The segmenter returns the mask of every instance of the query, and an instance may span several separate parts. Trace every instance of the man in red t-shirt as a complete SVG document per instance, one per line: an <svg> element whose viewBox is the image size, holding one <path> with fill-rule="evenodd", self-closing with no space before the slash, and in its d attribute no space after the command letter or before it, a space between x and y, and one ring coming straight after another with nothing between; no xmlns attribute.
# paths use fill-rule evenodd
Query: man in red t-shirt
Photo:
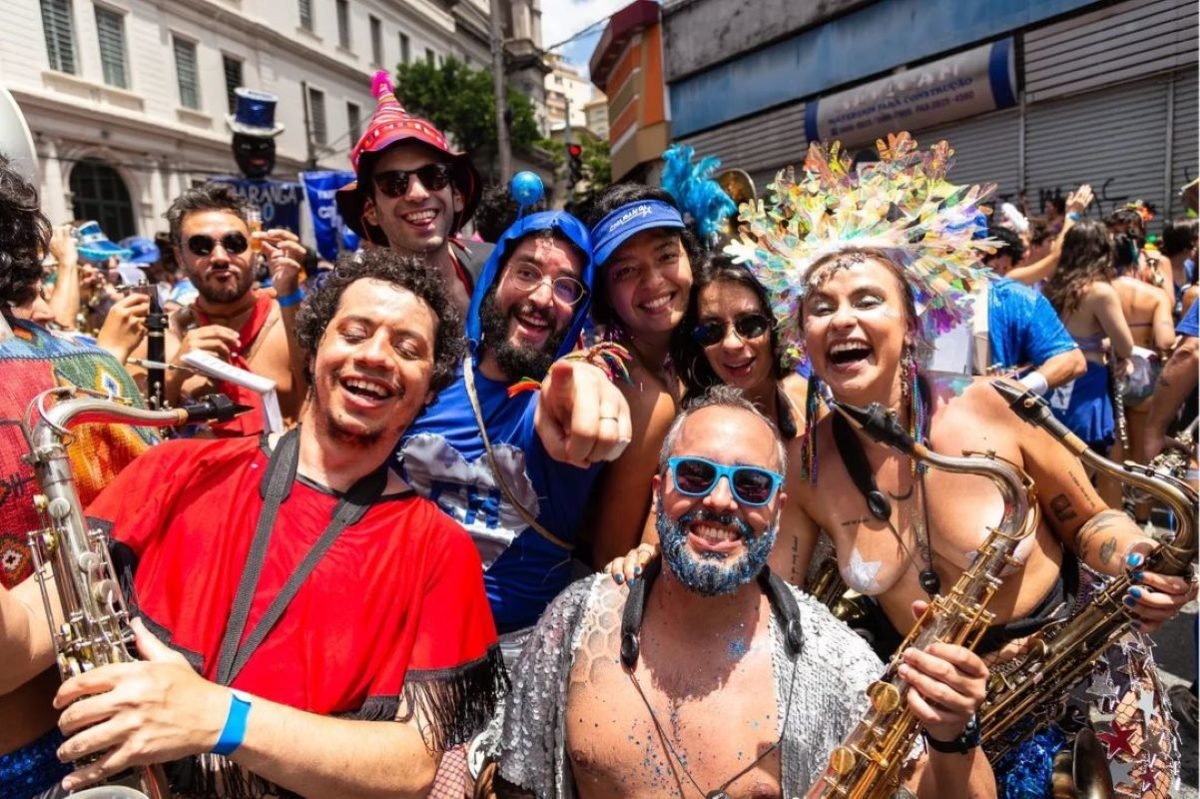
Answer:
<svg viewBox="0 0 1200 799"><path fill-rule="evenodd" d="M110 532L117 571L132 575L136 644L144 661L99 667L64 683L55 700L67 739L58 752L65 761L98 756L65 779L68 791L102 780L129 766L183 760L167 769L177 791L221 795L237 785L314 795L425 796L445 748L462 742L485 724L506 684L474 544L460 527L409 488L386 464L398 438L422 407L451 379L463 349L461 323L439 279L419 262L378 248L357 261L347 260L308 298L296 324L312 389L299 428L280 437L168 441L132 463L86 510L91 525ZM37 586L32 579L0 595L0 684L20 683L52 664L54 653ZM194 758L212 751L226 758Z"/></svg>

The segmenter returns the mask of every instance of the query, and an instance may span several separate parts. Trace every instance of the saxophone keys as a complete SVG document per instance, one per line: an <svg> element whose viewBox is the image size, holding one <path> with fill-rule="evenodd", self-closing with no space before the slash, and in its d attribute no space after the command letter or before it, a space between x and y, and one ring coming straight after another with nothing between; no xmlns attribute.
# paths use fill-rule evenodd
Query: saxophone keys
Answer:
<svg viewBox="0 0 1200 799"><path fill-rule="evenodd" d="M867 694L875 711L881 713L889 713L897 709L902 701L899 690L895 685L882 681L876 681L868 687Z"/></svg>
<svg viewBox="0 0 1200 799"><path fill-rule="evenodd" d="M830 758L830 769L839 776L844 776L850 772L854 767L857 759L857 756L851 748L843 745L835 748L832 752Z"/></svg>

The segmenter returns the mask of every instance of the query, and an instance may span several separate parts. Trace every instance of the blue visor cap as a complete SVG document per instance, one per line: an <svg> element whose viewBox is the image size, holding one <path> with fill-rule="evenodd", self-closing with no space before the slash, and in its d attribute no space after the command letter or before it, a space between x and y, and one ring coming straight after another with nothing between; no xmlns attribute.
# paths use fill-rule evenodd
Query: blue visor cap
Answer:
<svg viewBox="0 0 1200 799"><path fill-rule="evenodd" d="M620 246L636 234L646 230L661 228L682 230L686 227L679 211L669 204L659 200L643 200L621 206L607 215L592 229L593 261L597 268L602 268Z"/></svg>

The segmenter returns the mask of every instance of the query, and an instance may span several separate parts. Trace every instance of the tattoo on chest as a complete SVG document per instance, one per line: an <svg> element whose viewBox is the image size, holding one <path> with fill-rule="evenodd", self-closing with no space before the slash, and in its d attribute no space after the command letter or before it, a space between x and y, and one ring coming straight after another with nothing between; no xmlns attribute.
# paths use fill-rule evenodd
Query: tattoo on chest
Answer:
<svg viewBox="0 0 1200 799"><path fill-rule="evenodd" d="M1060 494L1049 500L1049 505L1057 521L1062 522L1066 522L1077 517L1077 513L1074 509L1070 499L1064 494Z"/></svg>

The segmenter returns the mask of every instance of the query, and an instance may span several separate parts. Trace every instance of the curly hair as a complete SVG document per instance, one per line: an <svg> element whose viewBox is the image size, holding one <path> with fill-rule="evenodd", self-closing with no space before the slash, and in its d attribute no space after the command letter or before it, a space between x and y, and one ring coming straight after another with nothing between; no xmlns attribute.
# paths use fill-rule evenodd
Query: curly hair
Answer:
<svg viewBox="0 0 1200 799"><path fill-rule="evenodd" d="M244 221L251 205L228 184L213 182L189 189L180 194L170 205L164 215L169 225L169 233L171 242L176 245L181 244L181 230L184 217L190 213L209 211L229 211Z"/></svg>
<svg viewBox="0 0 1200 799"><path fill-rule="evenodd" d="M581 221L591 230L610 213L623 205L648 200L659 200L678 210L678 205L672 196L662 189L635 183L619 183L609 187L582 211ZM604 325L618 322L609 297L603 271L604 264L596 263L597 274L594 282L591 309L592 318L596 323ZM692 230L686 228L679 231L681 242L690 263L695 263L701 255L700 243Z"/></svg>
<svg viewBox="0 0 1200 799"><path fill-rule="evenodd" d="M507 229L517 221L519 213L518 203L513 199L506 184L494 184L484 189L478 206L473 216L475 230L484 241L490 243L497 243ZM546 202L540 199L537 203L527 208L527 214L546 210Z"/></svg>
<svg viewBox="0 0 1200 799"><path fill-rule="evenodd" d="M13 168L9 159L0 154L0 304L23 305L35 298L38 280L43 276L42 257L48 251L52 227L48 219L40 210L39 197L35 187Z"/></svg>
<svg viewBox="0 0 1200 799"><path fill-rule="evenodd" d="M1074 225L1065 235L1059 265L1043 289L1043 293L1063 319L1077 309L1088 287L1096 281L1110 281L1114 276L1114 242L1105 223L1091 220L1084 220Z"/></svg>
<svg viewBox="0 0 1200 799"><path fill-rule="evenodd" d="M705 254L695 267L691 295L682 321L672 335L672 357L685 384L685 398L703 394L710 388L721 383L705 355L705 350L693 339L691 332L699 322L699 303L701 292L709 286L717 284L741 286L751 291L758 301L758 311L772 320L770 331L770 347L775 359L772 375L777 381L788 374L780 357L777 320L773 317L767 292L744 265L735 263L730 257L722 254Z"/></svg>
<svg viewBox="0 0 1200 799"><path fill-rule="evenodd" d="M419 258L399 254L389 248L373 247L356 254L344 253L334 268L314 291L305 298L296 320L297 340L307 354L305 372L308 383L312 385L311 361L329 324L337 312L343 294L348 287L359 280L375 279L409 291L428 306L438 321L434 346L434 364L431 389L438 392L451 383L464 353L465 341L462 319L450 299L441 275Z"/></svg>

